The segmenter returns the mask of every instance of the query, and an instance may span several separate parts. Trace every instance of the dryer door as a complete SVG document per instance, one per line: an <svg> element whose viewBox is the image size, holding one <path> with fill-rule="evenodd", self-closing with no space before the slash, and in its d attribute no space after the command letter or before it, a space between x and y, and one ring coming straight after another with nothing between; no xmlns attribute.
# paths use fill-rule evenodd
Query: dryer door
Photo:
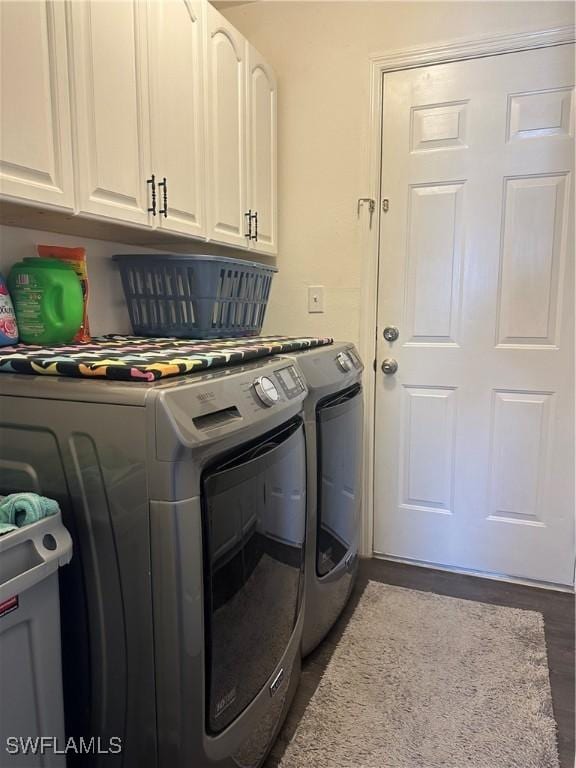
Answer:
<svg viewBox="0 0 576 768"><path fill-rule="evenodd" d="M317 409L317 458L318 462L317 485L317 541L316 570L319 577L326 576L344 559L349 551L357 547L361 492L361 464L363 417L361 385L357 384L352 387L330 396L319 402Z"/></svg>
<svg viewBox="0 0 576 768"><path fill-rule="evenodd" d="M302 600L306 503L305 448L302 420L298 417L212 466L203 476L203 518L207 679L207 727L210 732L219 732L240 714L267 682L285 652L297 620Z"/></svg>

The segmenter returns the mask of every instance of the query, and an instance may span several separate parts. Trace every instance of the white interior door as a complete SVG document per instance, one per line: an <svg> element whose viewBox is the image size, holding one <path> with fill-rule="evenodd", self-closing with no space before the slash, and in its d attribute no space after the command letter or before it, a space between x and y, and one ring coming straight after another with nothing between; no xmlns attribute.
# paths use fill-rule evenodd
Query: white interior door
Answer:
<svg viewBox="0 0 576 768"><path fill-rule="evenodd" d="M208 31L207 36L208 99L209 113L209 170L210 208L210 238L216 241L247 248L246 197L246 135L245 131L246 115L246 42L240 33L208 3L207 10Z"/></svg>
<svg viewBox="0 0 576 768"><path fill-rule="evenodd" d="M251 247L259 251L273 254L277 253L277 202L276 198L277 182L277 88L275 75L271 68L253 46L248 46L248 168L249 206L255 216L252 229L254 237L250 243Z"/></svg>
<svg viewBox="0 0 576 768"><path fill-rule="evenodd" d="M562 46L397 72L384 76L382 196L390 201L388 213L382 213L377 346L374 549L378 553L437 564L565 584L574 582L574 360L573 141L574 45ZM398 362L398 373L387 375L380 371L385 357ZM382 333L388 326L398 326L399 340L387 342Z"/></svg>
<svg viewBox="0 0 576 768"><path fill-rule="evenodd" d="M160 228L199 237L205 235L204 192L204 115L202 89L203 38L201 24L201 3L188 0L165 0L161 2L149 2L150 77L151 87L151 144L152 164L157 184L165 177L167 186L158 188L158 207L164 210L164 198L167 202L166 215L160 214L157 220Z"/></svg>
<svg viewBox="0 0 576 768"><path fill-rule="evenodd" d="M72 209L74 204L71 133L67 55L68 51L65 9L64 3L44 2L40 0L25 2L3 0L0 5L0 193L12 197Z"/></svg>
<svg viewBox="0 0 576 768"><path fill-rule="evenodd" d="M77 109L79 207L82 212L142 225L151 226L147 178L150 174L148 80L146 49L146 7L138 0L115 2L111 0L85 0L72 3L74 68Z"/></svg>

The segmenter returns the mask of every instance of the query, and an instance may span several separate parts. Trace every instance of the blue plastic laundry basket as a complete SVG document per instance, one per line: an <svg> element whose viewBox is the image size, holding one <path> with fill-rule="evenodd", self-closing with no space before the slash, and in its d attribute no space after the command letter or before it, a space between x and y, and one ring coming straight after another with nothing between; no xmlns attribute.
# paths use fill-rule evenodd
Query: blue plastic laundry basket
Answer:
<svg viewBox="0 0 576 768"><path fill-rule="evenodd" d="M199 255L153 255L131 254L113 256L119 265L133 331L136 335L206 339L259 335L262 327L273 275L278 269L257 263L226 257Z"/></svg>

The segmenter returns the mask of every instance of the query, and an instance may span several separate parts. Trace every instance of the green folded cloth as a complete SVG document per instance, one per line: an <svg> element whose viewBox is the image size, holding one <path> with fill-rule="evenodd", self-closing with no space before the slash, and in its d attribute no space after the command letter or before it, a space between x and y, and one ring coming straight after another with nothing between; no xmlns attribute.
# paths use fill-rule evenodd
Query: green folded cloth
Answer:
<svg viewBox="0 0 576 768"><path fill-rule="evenodd" d="M58 503L54 500L32 493L15 493L4 497L0 496L0 535L4 534L16 529L38 521L44 518L55 514L60 511Z"/></svg>

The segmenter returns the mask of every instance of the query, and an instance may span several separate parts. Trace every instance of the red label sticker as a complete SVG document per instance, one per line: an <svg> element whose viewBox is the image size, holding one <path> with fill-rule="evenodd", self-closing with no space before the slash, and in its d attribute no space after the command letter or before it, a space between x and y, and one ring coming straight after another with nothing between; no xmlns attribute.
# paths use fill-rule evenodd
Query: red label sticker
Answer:
<svg viewBox="0 0 576 768"><path fill-rule="evenodd" d="M0 618L5 615L17 609L19 605L19 600L18 596L14 596L0 603Z"/></svg>

